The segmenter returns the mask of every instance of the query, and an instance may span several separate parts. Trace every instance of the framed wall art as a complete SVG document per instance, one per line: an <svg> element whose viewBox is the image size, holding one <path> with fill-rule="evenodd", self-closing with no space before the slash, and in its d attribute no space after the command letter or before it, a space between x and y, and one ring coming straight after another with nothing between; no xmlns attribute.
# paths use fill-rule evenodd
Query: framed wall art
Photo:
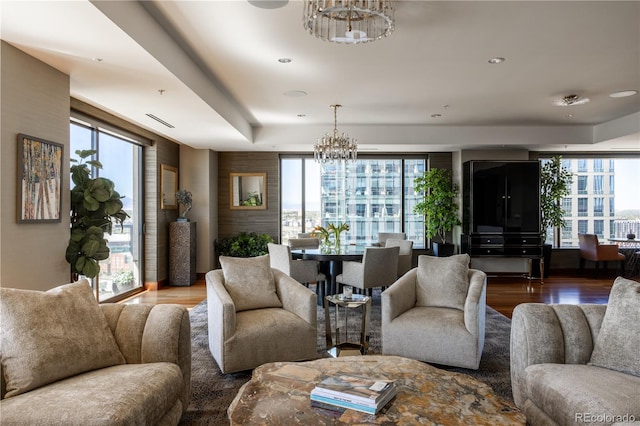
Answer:
<svg viewBox="0 0 640 426"><path fill-rule="evenodd" d="M230 173L230 209L264 210L267 208L266 191L266 173Z"/></svg>
<svg viewBox="0 0 640 426"><path fill-rule="evenodd" d="M61 222L63 161L64 155L64 145L24 134L18 134L18 222L22 223L43 222Z"/></svg>
<svg viewBox="0 0 640 426"><path fill-rule="evenodd" d="M161 164L161 209L177 209L178 205L176 197L176 193L178 190L178 169L169 165Z"/></svg>

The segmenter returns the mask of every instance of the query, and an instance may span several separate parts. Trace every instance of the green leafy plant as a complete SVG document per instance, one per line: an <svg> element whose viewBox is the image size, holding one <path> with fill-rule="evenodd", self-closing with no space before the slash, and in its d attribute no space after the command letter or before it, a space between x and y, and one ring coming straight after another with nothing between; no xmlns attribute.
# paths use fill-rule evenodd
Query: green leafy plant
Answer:
<svg viewBox="0 0 640 426"><path fill-rule="evenodd" d="M235 257L253 257L268 254L268 248L267 244L275 242L273 238L267 234L247 233L243 232L235 236L224 238L215 242L216 249L219 255Z"/></svg>
<svg viewBox="0 0 640 426"><path fill-rule="evenodd" d="M442 243L446 243L446 237L445 233L452 230L456 226L460 226L461 223L458 217L458 206L456 202L459 191L458 185L452 182L451 170L434 168L414 179L414 187L416 192L424 193L424 199L414 206L413 212L421 214L425 216L425 233L427 238L439 237Z"/></svg>
<svg viewBox="0 0 640 426"><path fill-rule="evenodd" d="M258 206L262 205L262 201L261 201L259 193L257 191L249 193L248 194L248 198L241 203L245 206Z"/></svg>
<svg viewBox="0 0 640 426"><path fill-rule="evenodd" d="M116 273L113 278L113 283L117 285L121 288L131 285L134 281L134 276L132 270L124 270Z"/></svg>
<svg viewBox="0 0 640 426"><path fill-rule="evenodd" d="M96 169L102 169L102 164L96 160L85 160L95 154L96 150L78 150L74 152L80 159L71 159L70 173L74 186L71 191L71 215L70 219L71 233L65 257L70 264L72 273L84 275L90 278L96 277L100 271L99 261L108 259L110 253L104 233L111 234L114 221L122 226L124 221L130 216L123 210L122 197L114 188L114 183L109 179L101 177L92 177L90 166Z"/></svg>
<svg viewBox="0 0 640 426"><path fill-rule="evenodd" d="M561 203L562 198L570 194L572 182L572 176L571 172L562 167L562 156L554 156L549 161L544 163L541 168L541 234L545 242L547 230L551 227L565 227L564 212Z"/></svg>

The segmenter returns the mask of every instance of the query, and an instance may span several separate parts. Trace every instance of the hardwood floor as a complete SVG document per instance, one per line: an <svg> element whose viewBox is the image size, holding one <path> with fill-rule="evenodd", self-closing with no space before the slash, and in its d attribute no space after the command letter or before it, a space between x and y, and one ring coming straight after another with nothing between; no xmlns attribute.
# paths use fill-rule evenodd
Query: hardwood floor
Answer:
<svg viewBox="0 0 640 426"><path fill-rule="evenodd" d="M607 303L611 286L615 278L613 273L595 280L590 277L576 277L575 274L567 273L552 276L544 280L544 284L540 284L539 280L532 280L530 286L528 279L520 276L503 276L489 275L487 289L487 304L510 318L516 305L529 302L548 303L564 303L569 304L590 303L603 304ZM171 287L155 291L146 291L127 299L121 303L150 303L155 304L170 303L181 304L191 309L206 298L206 287L203 279L197 281L194 285L186 287Z"/></svg>

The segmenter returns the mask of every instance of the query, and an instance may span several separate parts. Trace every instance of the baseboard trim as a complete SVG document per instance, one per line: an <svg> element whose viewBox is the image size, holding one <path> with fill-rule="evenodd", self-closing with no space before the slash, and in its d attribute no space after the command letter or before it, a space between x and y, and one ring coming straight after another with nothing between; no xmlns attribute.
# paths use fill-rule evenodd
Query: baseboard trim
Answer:
<svg viewBox="0 0 640 426"><path fill-rule="evenodd" d="M144 285L145 290L150 291L156 291L169 287L167 280L159 280L161 281L149 282L145 282Z"/></svg>

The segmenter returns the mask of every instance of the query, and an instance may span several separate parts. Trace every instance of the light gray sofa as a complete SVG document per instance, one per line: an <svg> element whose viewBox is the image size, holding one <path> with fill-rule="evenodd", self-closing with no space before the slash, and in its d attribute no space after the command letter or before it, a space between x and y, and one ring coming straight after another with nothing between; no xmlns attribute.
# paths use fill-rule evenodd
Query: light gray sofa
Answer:
<svg viewBox="0 0 640 426"><path fill-rule="evenodd" d="M623 424L627 421L640 421L640 358L638 306L640 284L618 278L610 296L609 305L584 304L580 305L526 303L517 306L513 312L511 335L511 375L514 403L527 415L527 422L532 425L593 425ZM617 312L611 307L612 303L617 305Z"/></svg>
<svg viewBox="0 0 640 426"><path fill-rule="evenodd" d="M270 268L269 255L250 258L238 258L219 256L222 268L206 273L208 312L208 333L210 350L222 372L227 373L251 369L268 362L305 360L317 358L317 297L315 293L279 270Z"/></svg>
<svg viewBox="0 0 640 426"><path fill-rule="evenodd" d="M189 314L186 308L177 305L117 304L97 304L85 280L47 292L35 292L1 288L3 322L2 331L2 399L0 403L0 418L3 425L176 425L189 405L191 370L191 344ZM87 287L88 296L76 297L78 288L83 294L82 285ZM30 302L17 307L15 301L25 297ZM116 345L105 350L104 345Z"/></svg>

